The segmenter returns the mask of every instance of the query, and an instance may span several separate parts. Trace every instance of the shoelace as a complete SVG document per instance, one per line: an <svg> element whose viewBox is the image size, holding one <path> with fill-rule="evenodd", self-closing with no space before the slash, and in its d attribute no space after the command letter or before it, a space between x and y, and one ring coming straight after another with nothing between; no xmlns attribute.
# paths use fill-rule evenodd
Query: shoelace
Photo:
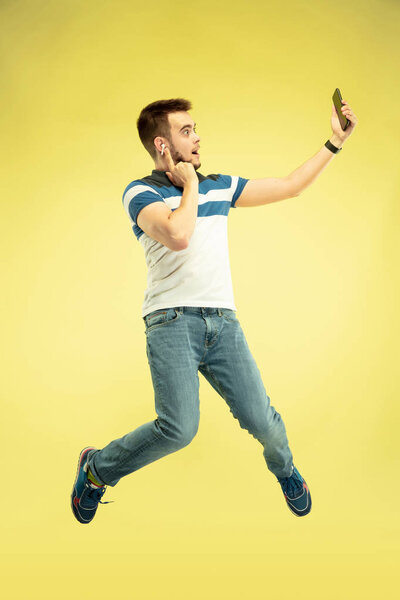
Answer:
<svg viewBox="0 0 400 600"><path fill-rule="evenodd" d="M293 470L292 476L285 478L278 478L279 483L281 483L284 492L289 498L294 499L300 495L303 491L303 481L298 477L297 473Z"/></svg>
<svg viewBox="0 0 400 600"><path fill-rule="evenodd" d="M115 502L113 501L109 501L103 502L101 499L104 494L106 490L106 486L97 489L93 488L90 484L86 483L86 489L88 490L85 495L85 502L87 502L87 500L94 505L97 503L100 503L105 504Z"/></svg>

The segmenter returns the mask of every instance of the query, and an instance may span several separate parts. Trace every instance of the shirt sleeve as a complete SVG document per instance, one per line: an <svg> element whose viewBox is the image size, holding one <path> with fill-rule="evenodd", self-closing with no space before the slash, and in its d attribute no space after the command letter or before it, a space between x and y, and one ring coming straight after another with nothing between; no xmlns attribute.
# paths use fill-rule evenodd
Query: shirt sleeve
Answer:
<svg viewBox="0 0 400 600"><path fill-rule="evenodd" d="M128 187L123 196L123 201L124 207L133 224L137 224L137 218L140 211L146 206L154 202L159 202L157 201L165 202L161 195L156 190L145 184L138 183L130 187Z"/></svg>
<svg viewBox="0 0 400 600"><path fill-rule="evenodd" d="M236 202L240 196L246 184L246 183L250 180L239 176L232 176L232 185L233 193L231 202L231 206L232 208L236 208L235 203L236 205Z"/></svg>

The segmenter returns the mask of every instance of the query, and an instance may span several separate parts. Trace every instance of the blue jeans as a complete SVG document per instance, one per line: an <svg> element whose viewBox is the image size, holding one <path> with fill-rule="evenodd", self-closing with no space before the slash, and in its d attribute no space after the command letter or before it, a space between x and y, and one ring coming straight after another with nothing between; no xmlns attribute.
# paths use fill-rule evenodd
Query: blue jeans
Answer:
<svg viewBox="0 0 400 600"><path fill-rule="evenodd" d="M199 371L226 402L240 425L262 444L264 457L268 468L276 477L290 476L293 458L289 447L284 424L280 415L270 404L270 399L266 393L259 370L249 348L235 311L226 308L192 307L183 306L156 310L144 317L147 355L155 394L156 419L142 425L122 437L111 442L101 450L91 450L88 455L88 464L95 477L102 483L113 486L124 476L189 444L197 432L199 423Z"/></svg>

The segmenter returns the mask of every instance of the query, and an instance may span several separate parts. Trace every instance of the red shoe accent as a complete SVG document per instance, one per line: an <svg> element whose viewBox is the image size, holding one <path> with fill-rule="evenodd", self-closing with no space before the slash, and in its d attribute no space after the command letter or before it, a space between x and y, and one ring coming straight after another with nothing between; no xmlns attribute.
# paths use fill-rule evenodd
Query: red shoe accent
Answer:
<svg viewBox="0 0 400 600"><path fill-rule="evenodd" d="M105 484L99 485L98 485L88 478L88 482L91 483L89 484L95 486L97 488L101 488L105 487Z"/></svg>

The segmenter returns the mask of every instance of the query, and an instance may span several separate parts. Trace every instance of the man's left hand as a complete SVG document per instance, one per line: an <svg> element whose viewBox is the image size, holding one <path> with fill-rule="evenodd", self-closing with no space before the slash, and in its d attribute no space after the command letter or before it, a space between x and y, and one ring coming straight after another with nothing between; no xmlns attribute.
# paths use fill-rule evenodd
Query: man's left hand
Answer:
<svg viewBox="0 0 400 600"><path fill-rule="evenodd" d="M340 124L338 116L334 105L332 104L331 126L333 133L340 138L343 142L350 136L354 129L358 121L355 115L346 101L342 100L342 106L341 108L342 112L351 123L344 131Z"/></svg>

